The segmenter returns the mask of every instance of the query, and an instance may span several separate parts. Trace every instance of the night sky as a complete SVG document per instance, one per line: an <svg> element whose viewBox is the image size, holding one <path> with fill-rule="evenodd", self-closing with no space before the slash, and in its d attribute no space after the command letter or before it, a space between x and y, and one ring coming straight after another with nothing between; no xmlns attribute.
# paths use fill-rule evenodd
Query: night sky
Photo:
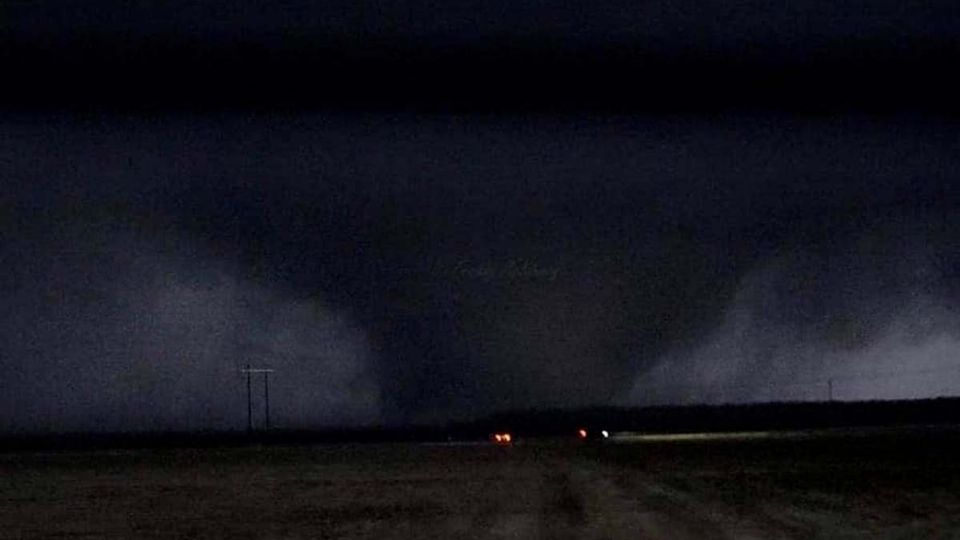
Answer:
<svg viewBox="0 0 960 540"><path fill-rule="evenodd" d="M271 368L272 423L291 428L457 420L509 409L825 399L830 378L836 399L913 398L960 394L960 206L957 83L950 77L960 58L960 11L950 2L673 2L468 2L328 2L5 2L0 13L0 243L0 432L241 429L247 424L243 364Z"/></svg>

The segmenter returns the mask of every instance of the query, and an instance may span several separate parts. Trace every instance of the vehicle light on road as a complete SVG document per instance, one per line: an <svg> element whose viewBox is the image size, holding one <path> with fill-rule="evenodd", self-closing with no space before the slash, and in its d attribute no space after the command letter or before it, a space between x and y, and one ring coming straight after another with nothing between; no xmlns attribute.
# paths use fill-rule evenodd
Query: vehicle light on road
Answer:
<svg viewBox="0 0 960 540"><path fill-rule="evenodd" d="M509 433L496 433L491 435L491 440L497 444L504 445L510 444L512 441L512 435Z"/></svg>

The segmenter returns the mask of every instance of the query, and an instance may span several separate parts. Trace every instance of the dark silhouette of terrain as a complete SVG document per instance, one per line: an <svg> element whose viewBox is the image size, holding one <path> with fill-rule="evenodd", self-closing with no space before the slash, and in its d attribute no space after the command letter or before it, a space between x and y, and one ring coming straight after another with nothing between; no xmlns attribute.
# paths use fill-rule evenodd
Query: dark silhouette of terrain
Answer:
<svg viewBox="0 0 960 540"><path fill-rule="evenodd" d="M665 406L640 408L608 407L568 410L539 410L503 412L480 420L446 425L348 428L344 427L308 430L231 431L174 432L30 434L7 434L0 437L0 447L5 451L54 450L106 448L155 448L240 446L252 444L289 445L335 443L369 443L486 440L491 432L511 431L517 440L546 437L575 437L577 429L581 427L598 430L656 433L812 430L837 428L929 426L948 426L960 423L960 398L939 398L925 400L849 402L768 403L741 405Z"/></svg>

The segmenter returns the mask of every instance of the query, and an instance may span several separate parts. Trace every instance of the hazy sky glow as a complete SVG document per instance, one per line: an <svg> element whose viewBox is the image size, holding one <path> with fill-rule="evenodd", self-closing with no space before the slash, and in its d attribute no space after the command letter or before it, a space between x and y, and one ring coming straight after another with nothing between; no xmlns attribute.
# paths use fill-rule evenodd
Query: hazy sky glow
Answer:
<svg viewBox="0 0 960 540"><path fill-rule="evenodd" d="M557 5L508 14L496 1L475 12L460 2L432 12L425 3L368 2L272 10L249 1L222 17L226 4L196 4L158 18L146 7L107 11L77 1L56 18L39 2L11 5L10 82L0 97L0 294L0 431L244 428L244 380L237 370L247 362L275 368L272 406L276 426L305 427L461 419L514 408L824 399L830 378L837 399L927 397L957 393L958 240L956 172L960 166L952 87L941 75L960 48L945 7L906 10L897 2L874 2L841 14L832 2L807 2L767 18L712 3L647 2L629 9L612 0L588 14ZM28 78L27 64L46 75Z"/></svg>

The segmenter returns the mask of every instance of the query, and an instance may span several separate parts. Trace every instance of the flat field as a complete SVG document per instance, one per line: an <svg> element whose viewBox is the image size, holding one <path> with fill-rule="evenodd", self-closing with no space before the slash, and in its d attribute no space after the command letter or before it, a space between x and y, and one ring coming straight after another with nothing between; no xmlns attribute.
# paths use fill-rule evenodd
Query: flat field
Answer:
<svg viewBox="0 0 960 540"><path fill-rule="evenodd" d="M653 438L624 437L598 445L555 440L521 440L511 448L482 444L404 444L236 447L230 448L0 453L0 538L333 538L356 539L433 538L611 538L759 538L960 538L960 435L954 430L916 429L865 433L841 432L784 436Z"/></svg>

